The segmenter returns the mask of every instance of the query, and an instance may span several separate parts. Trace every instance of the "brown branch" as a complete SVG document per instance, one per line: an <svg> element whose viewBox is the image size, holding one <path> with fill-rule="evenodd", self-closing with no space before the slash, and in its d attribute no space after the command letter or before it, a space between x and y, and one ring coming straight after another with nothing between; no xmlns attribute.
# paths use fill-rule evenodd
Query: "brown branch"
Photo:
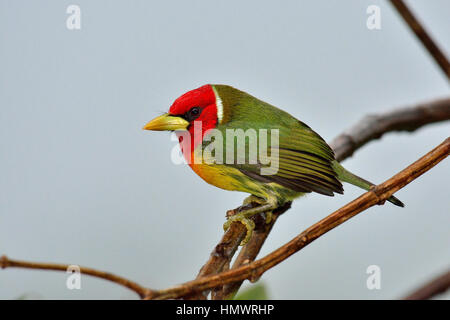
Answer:
<svg viewBox="0 0 450 320"><path fill-rule="evenodd" d="M272 219L267 225L260 215L256 217L256 227L252 236L248 243L242 248L231 269L235 269L243 265L245 265L255 260L260 251L260 250L272 229L279 216L291 208L291 202L288 203L274 211ZM215 291L211 298L215 300L231 299L241 286L242 282L237 282L222 287Z"/></svg>
<svg viewBox="0 0 450 320"><path fill-rule="evenodd" d="M204 264L196 278L197 279L208 275L215 274L224 271L224 267L228 267L235 253L246 234L246 229L242 223L233 223L230 227L224 234L218 245L216 245L211 253L208 261ZM245 248L249 248L256 249L254 256L250 261L254 260L272 227L279 216L290 208L290 202L274 211L272 220L268 225L260 214L251 218L255 223L255 229L251 239L242 249L240 256ZM191 299L206 299L208 295L209 291L205 291L184 298ZM255 204L250 204L245 206L241 206L227 212L227 216L236 214L239 210L252 208ZM217 299L222 296L220 288L216 288L216 291L213 296ZM237 261L241 260L238 257ZM237 264L235 263L233 267Z"/></svg>
<svg viewBox="0 0 450 320"><path fill-rule="evenodd" d="M363 211L377 204L381 204L394 193L408 184L433 167L448 156L450 149L450 138L447 138L445 141L418 160L385 182L373 188L359 197L315 224L304 231L286 244L264 257L249 264L214 275L207 276L170 288L154 292L146 298L153 299L166 299L182 297L193 292L200 292L231 283L242 281L247 279L252 282L256 281L268 270L283 261L309 244L319 237Z"/></svg>
<svg viewBox="0 0 450 320"><path fill-rule="evenodd" d="M405 131L412 132L428 124L450 120L450 97L447 97L407 107L402 107L389 112L376 115L369 115L362 119L356 124L348 129L333 140L330 145L334 151L337 160L341 161L349 157L358 149L367 143L374 140L381 138L385 133L397 131Z"/></svg>
<svg viewBox="0 0 450 320"><path fill-rule="evenodd" d="M447 273L441 275L434 279L430 282L424 285L411 294L404 298L404 300L422 300L429 299L448 290L450 287L450 271L445 272Z"/></svg>
<svg viewBox="0 0 450 320"><path fill-rule="evenodd" d="M439 66L446 76L449 81L450 79L450 64L445 55L435 43L429 35L425 29L409 9L405 3L401 0L391 0L392 4L407 24L431 55Z"/></svg>
<svg viewBox="0 0 450 320"><path fill-rule="evenodd" d="M411 106L398 108L393 111L377 115L370 115L362 119L356 124L334 139L330 144L335 153L337 161L342 161L352 155L355 151L363 146L370 141L381 138L383 134L396 131L406 131L411 132L428 124L448 120L450 120L450 98L443 98ZM240 223L233 223L228 232L211 253L211 257L202 269L197 278L218 273L222 271L222 267L229 264L233 257L242 238L244 237L246 230ZM243 247L232 267L234 269L251 262L256 258L267 237L276 221L276 219L266 228L257 230L247 245ZM222 291L217 289L212 299L232 298L240 287L242 281L225 286ZM190 298L203 299L207 297L208 290L200 294L195 295ZM236 237L236 241L231 241L232 235ZM284 212L290 208L287 208L281 212Z"/></svg>
<svg viewBox="0 0 450 320"><path fill-rule="evenodd" d="M247 265L255 260L260 251L272 228L279 216L279 214L273 214L273 220L262 229L255 231L248 243L242 248L233 264L232 269L235 269L243 265ZM239 289L243 281L232 283L224 286L212 296L212 300L217 300L232 299ZM290 202L289 205L290 208Z"/></svg>
<svg viewBox="0 0 450 320"><path fill-rule="evenodd" d="M153 291L125 278L107 272L96 270L91 268L85 267L80 267L80 273L83 274L88 275L110 281L125 287L135 292L142 298L153 294ZM25 268L29 269L50 270L62 271L66 272L70 265L66 264L42 263L23 261L9 259L7 256L4 255L0 257L0 269L13 268Z"/></svg>
<svg viewBox="0 0 450 320"><path fill-rule="evenodd" d="M225 266L229 266L229 263L234 255L239 245L246 235L246 227L240 223L233 223L223 236L219 243L215 247L210 255L209 259L201 269L196 278L196 279L223 271ZM200 300L208 299L207 298L209 291L199 292L189 296L186 296L185 299ZM237 211L240 207L230 211Z"/></svg>

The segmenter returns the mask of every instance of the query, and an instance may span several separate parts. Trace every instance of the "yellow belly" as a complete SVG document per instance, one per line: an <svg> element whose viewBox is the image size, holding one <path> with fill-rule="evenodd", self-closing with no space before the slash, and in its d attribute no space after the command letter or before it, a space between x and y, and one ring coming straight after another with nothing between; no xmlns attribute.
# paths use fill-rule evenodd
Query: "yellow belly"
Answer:
<svg viewBox="0 0 450 320"><path fill-rule="evenodd" d="M197 175L198 175L206 182L219 188L227 190L245 192L267 200L272 202L276 202L281 205L287 201L291 201L303 194L282 186L275 182L269 183L264 183L253 179L243 173L239 170L230 166L221 164L216 164L211 161L204 161L198 164L194 162L190 163L189 165ZM199 147L193 152L200 152L201 148ZM202 157L197 154L197 158L205 160Z"/></svg>
<svg viewBox="0 0 450 320"><path fill-rule="evenodd" d="M240 176L245 180L245 176L238 170L234 168L221 165L195 164L189 164L195 173L208 183L225 190L241 191L248 192L248 190L241 184L243 183L233 176Z"/></svg>
<svg viewBox="0 0 450 320"><path fill-rule="evenodd" d="M227 190L245 192L281 205L287 201L291 201L303 194L284 187L276 183L263 183L250 178L237 169L224 165L210 164L189 164L195 173L201 177L206 182L219 188Z"/></svg>

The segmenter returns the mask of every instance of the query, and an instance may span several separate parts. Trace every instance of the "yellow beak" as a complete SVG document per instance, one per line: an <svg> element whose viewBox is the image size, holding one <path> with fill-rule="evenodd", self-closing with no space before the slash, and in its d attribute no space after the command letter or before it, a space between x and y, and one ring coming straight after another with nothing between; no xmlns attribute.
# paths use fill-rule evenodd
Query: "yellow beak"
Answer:
<svg viewBox="0 0 450 320"><path fill-rule="evenodd" d="M163 131L175 131L186 130L190 123L184 119L180 117L174 116L170 116L169 114L165 114L155 118L146 124L143 128L144 130Z"/></svg>

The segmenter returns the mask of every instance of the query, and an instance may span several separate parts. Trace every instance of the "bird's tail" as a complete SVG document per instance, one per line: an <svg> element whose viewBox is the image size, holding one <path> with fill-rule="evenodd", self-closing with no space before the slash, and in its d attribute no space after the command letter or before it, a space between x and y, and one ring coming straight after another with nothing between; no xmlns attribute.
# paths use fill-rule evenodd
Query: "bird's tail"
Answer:
<svg viewBox="0 0 450 320"><path fill-rule="evenodd" d="M339 162L335 160L332 164L334 170L337 174L338 179L344 182L346 182L359 187L363 189L368 191L374 184L362 178L355 175L344 168ZM392 196L386 200L400 207L404 207L405 206L400 200L393 196Z"/></svg>

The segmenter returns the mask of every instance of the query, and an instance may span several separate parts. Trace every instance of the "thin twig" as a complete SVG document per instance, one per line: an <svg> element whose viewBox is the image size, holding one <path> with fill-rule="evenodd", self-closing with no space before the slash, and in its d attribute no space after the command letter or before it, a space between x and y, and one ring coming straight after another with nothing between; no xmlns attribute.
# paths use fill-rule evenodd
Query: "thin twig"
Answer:
<svg viewBox="0 0 450 320"><path fill-rule="evenodd" d="M450 64L448 60L445 55L429 35L425 29L404 2L403 0L391 0L392 4L398 12L403 18L410 28L428 51L434 59L446 76L449 81L450 79Z"/></svg>
<svg viewBox="0 0 450 320"><path fill-rule="evenodd" d="M244 266L214 275L204 277L170 288L154 292L146 298L153 299L166 299L182 297L193 292L199 292L232 283L248 279L252 282L256 281L268 270L283 261L309 244L319 237L358 214L375 205L384 203L391 195L433 167L448 156L450 149L450 138L447 138L438 146L409 166L385 182L373 188L359 197L307 229L286 244L262 258Z"/></svg>
<svg viewBox="0 0 450 320"><path fill-rule="evenodd" d="M447 272L435 278L431 281L421 287L411 294L404 298L404 300L424 300L429 299L448 290L450 287L450 271Z"/></svg>
<svg viewBox="0 0 450 320"><path fill-rule="evenodd" d="M137 283L116 275L107 272L101 271L86 267L79 267L81 274L89 275L95 277L104 279L115 283L125 287L135 292L142 298L153 294L153 291L138 284ZM62 271L67 272L67 271L71 265L65 264L46 263L42 263L23 261L9 259L7 256L4 255L0 257L0 269L13 268L25 268L29 269L50 270Z"/></svg>

